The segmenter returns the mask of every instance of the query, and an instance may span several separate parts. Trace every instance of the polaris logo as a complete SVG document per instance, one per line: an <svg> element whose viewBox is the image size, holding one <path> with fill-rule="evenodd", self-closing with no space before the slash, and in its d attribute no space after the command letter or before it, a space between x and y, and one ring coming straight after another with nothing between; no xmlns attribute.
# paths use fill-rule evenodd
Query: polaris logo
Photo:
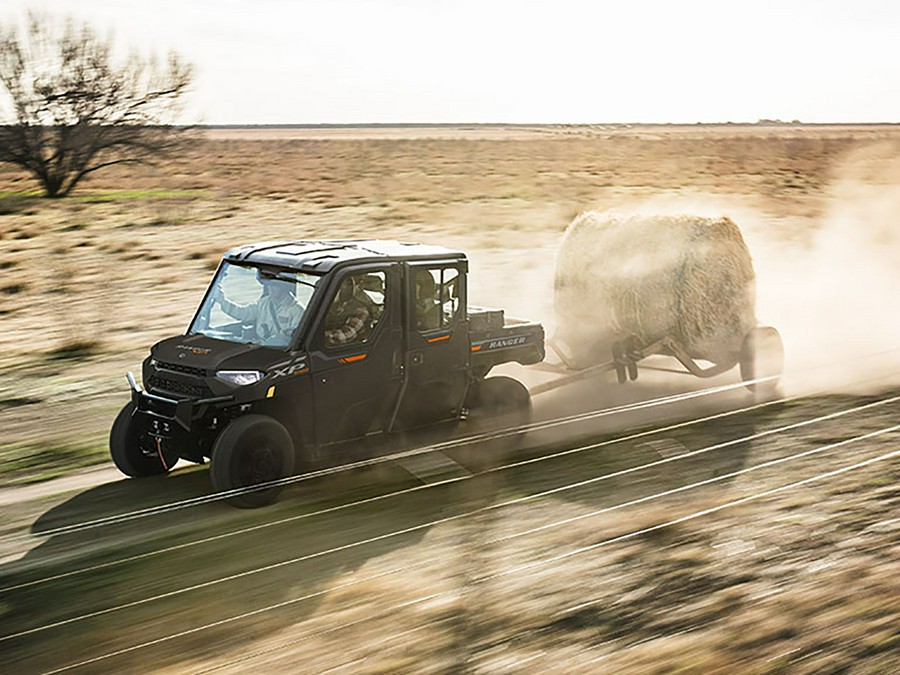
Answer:
<svg viewBox="0 0 900 675"><path fill-rule="evenodd" d="M176 345L176 349L183 349L188 351L195 355L204 355L209 354L212 350L209 348L198 347L187 345L180 344ZM183 358L185 354L181 353L178 358Z"/></svg>

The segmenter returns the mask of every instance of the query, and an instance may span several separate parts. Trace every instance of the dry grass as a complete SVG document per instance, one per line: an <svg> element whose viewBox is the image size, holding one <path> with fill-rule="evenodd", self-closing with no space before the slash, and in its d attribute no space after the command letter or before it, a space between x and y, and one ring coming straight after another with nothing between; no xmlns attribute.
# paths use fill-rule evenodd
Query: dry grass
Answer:
<svg viewBox="0 0 900 675"><path fill-rule="evenodd" d="M368 133L357 130L338 138L334 131L258 134L223 131L197 143L185 156L157 167L115 170L92 177L73 198L56 202L33 198L25 175L0 166L0 251L0 398L18 397L34 375L44 384L65 372L91 384L102 405L93 400L75 425L40 429L33 418L19 432L19 415L4 420L8 442L25 439L95 441L101 436L115 407L107 395L124 392L122 371L136 368L151 343L184 328L220 254L235 243L276 238L379 236L463 247L472 256L472 297L477 303L506 305L512 313L552 320L548 288L556 246L566 225L581 210L617 208L651 200L719 200L730 210L756 209L787 242L817 228L816 217L830 207L829 182L845 158L873 143L895 143L900 132L890 127L771 128L770 127L705 127L478 129ZM61 352L78 358L48 368L46 361ZM865 156L865 170L875 174L882 155ZM72 345L97 345L97 349L69 351Z"/></svg>
<svg viewBox="0 0 900 675"><path fill-rule="evenodd" d="M4 450L27 449L25 460L4 453L5 464L46 472L47 448L76 448L80 466L90 448L100 462L105 434L126 393L123 371L137 368L152 342L183 329L221 253L235 243L276 238L380 236L459 246L472 255L471 300L541 319L549 319L554 256L567 223L582 210L644 204L714 204L722 212L753 211L779 241L802 244L841 197L832 183L849 165L873 187L896 153L868 149L897 147L900 131L891 127L692 127L560 128L485 130L219 133L199 143L185 157L154 169L116 171L94 177L72 200L35 200L23 175L0 168L0 426ZM190 595L86 623L9 645L46 669L261 606L322 591L316 599L107 662L100 667L181 672L231 662L230 672L320 670L341 666L352 672L773 672L889 672L898 670L896 580L900 567L896 542L897 464L877 466L828 482L516 574L506 574L517 565L670 519L790 479L780 470L734 482L716 491L579 521L536 537L489 545L491 539L605 506L632 492L692 477L671 474L638 484L608 484L581 499L540 500L465 523L449 523L375 547ZM0 597L0 617L10 631L53 618L159 592L288 558L463 509L467 498L449 492L385 507L255 534L238 547L229 541L85 577L84 582ZM262 515L219 511L212 505L182 520L152 519L102 537L53 538L29 552L26 561L56 572L70 569L54 556L63 554L90 565L92 545L110 558L313 508L311 493L332 505L348 487L336 481L296 491ZM56 516L77 520L122 508L139 488L108 483L60 505ZM583 479L604 467L587 463L514 477L494 499L526 493L545 481ZM147 504L200 494L201 477L181 474L146 485ZM722 424L683 441L687 448L714 441L729 430ZM352 623L433 592L443 595L363 623ZM422 563L428 570L366 580L383 571ZM784 447L760 444L748 451L748 464ZM880 453L895 437L857 451ZM366 491L379 484L368 476L356 488ZM820 469L812 460L800 468L808 475ZM647 451L636 446L614 461ZM35 505L20 505L29 523ZM867 426L835 430L842 437Z"/></svg>

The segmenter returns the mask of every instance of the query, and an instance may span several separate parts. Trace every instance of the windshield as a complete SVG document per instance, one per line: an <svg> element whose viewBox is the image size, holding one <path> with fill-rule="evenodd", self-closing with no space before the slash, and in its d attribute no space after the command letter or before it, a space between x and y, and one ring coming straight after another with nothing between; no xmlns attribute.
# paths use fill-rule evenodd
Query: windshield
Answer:
<svg viewBox="0 0 900 675"><path fill-rule="evenodd" d="M292 270L247 266L226 262L221 267L194 321L189 329L189 334L199 334L228 341L282 348L289 346L320 277Z"/></svg>

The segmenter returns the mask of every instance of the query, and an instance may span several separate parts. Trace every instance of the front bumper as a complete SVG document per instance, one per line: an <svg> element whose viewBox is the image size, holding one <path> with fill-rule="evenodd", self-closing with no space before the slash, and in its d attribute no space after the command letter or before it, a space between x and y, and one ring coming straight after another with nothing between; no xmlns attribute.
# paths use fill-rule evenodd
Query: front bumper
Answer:
<svg viewBox="0 0 900 675"><path fill-rule="evenodd" d="M132 373L128 372L126 377L132 392L132 401L137 413L142 413L158 421L153 427L169 430L169 423L173 422L186 432L191 432L196 422L206 417L210 410L234 403L235 399L234 395L228 395L199 399L174 399L153 394L142 390L136 381Z"/></svg>

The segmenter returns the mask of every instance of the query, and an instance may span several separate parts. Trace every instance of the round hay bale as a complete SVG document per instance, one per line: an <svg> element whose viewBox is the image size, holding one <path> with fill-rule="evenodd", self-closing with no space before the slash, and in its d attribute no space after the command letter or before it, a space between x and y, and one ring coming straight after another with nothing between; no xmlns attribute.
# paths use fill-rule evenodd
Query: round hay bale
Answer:
<svg viewBox="0 0 900 675"><path fill-rule="evenodd" d="M755 277L750 255L737 224L728 218L710 218L688 215L627 216L614 213L585 212L574 219L567 229L558 256L555 278L555 307L558 324L556 338L561 340L577 366L583 367L609 360L613 343L633 336L641 349L666 336L677 340L693 358L720 364L732 364L738 361L743 338L755 324Z"/></svg>

